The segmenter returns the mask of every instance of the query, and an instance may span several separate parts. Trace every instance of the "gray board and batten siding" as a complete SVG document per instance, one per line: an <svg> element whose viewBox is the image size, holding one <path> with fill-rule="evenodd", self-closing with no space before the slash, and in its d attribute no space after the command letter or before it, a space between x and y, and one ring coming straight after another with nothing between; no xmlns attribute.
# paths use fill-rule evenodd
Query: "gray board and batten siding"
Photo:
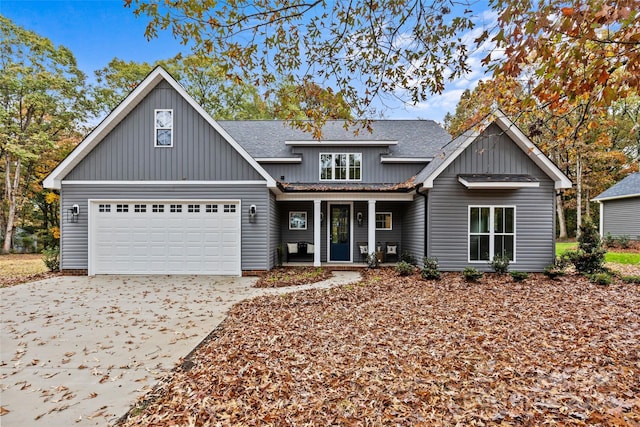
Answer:
<svg viewBox="0 0 640 427"><path fill-rule="evenodd" d="M260 174L166 81L162 81L63 179L67 180L126 180L130 181L147 180L194 181L237 180L265 180ZM154 109L173 109L173 147L154 147Z"/></svg>
<svg viewBox="0 0 640 427"><path fill-rule="evenodd" d="M632 197L602 201L602 232L604 236L610 235L616 237L628 236L630 238L636 240L640 240L640 196Z"/></svg>
<svg viewBox="0 0 640 427"><path fill-rule="evenodd" d="M553 261L555 234L555 194L554 183L497 125L492 124L451 163L436 179L432 188L428 192L428 220L427 255L439 259L441 269L447 271L460 271L469 265L483 271L492 271L487 262L470 263L468 259L468 225L469 206L515 206L516 226L516 261L511 263L511 270L541 271ZM539 187L514 189L467 189L458 180L458 174L528 174L540 181Z"/></svg>
<svg viewBox="0 0 640 427"><path fill-rule="evenodd" d="M77 223L71 223L63 219L61 223L61 270L88 269L88 200L166 201L177 200L240 200L242 270L265 270L270 268L271 262L265 249L269 247L269 226L271 212L269 208L271 197L266 186L256 185L222 185L196 184L174 185L107 185L63 184L61 190L62 210L63 214L74 204L79 204L81 213ZM254 222L250 222L246 211L251 204L255 204L258 212Z"/></svg>

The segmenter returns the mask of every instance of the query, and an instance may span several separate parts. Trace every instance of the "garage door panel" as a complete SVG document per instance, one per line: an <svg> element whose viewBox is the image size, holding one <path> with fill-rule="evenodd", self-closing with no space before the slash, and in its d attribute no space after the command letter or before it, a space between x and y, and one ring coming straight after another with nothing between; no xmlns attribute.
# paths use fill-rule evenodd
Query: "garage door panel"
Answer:
<svg viewBox="0 0 640 427"><path fill-rule="evenodd" d="M240 274L240 210L237 205L212 201L201 202L113 201L110 212L99 212L97 203L92 203L90 264L94 274ZM218 206L218 212L206 212L206 204ZM117 205L128 206L128 212L116 212ZM231 207L235 212L223 212L223 205ZM164 212L157 212L163 204ZM177 211L177 206L181 206L181 212ZM170 205L175 205L172 213ZM135 205L146 205L142 208Z"/></svg>

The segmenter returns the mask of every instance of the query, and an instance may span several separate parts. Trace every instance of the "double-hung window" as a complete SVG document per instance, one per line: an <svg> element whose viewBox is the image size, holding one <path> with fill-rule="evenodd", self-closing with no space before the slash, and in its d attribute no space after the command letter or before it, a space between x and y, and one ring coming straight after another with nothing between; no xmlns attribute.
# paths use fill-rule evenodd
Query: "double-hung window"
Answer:
<svg viewBox="0 0 640 427"><path fill-rule="evenodd" d="M362 153L320 153L320 181L361 181L361 173Z"/></svg>
<svg viewBox="0 0 640 427"><path fill-rule="evenodd" d="M154 141L155 147L173 147L173 110L169 109L156 109L154 112L154 128L155 134Z"/></svg>
<svg viewBox="0 0 640 427"><path fill-rule="evenodd" d="M507 256L511 261L515 261L515 207L511 206L469 206L469 262L491 261L496 256Z"/></svg>

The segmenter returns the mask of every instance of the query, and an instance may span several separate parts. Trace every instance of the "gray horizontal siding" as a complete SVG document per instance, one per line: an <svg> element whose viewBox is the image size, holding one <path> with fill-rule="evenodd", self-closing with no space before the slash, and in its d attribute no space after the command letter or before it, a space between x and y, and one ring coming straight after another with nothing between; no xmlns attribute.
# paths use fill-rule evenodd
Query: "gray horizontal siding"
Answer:
<svg viewBox="0 0 640 427"><path fill-rule="evenodd" d="M413 202L406 205L406 210L403 217L401 245L401 252L406 251L415 257L420 264L425 253L425 246L426 206L425 199L422 195L417 195Z"/></svg>
<svg viewBox="0 0 640 427"><path fill-rule="evenodd" d="M280 208L277 202L274 194L270 193L269 196L269 213L268 222L269 226L268 231L268 238L269 246L268 250L269 258L269 270L277 265L277 249L280 244Z"/></svg>
<svg viewBox="0 0 640 427"><path fill-rule="evenodd" d="M516 207L516 262L511 263L511 270L541 271L552 262L554 256L555 196L554 183L496 126L492 125L453 162L434 182L434 188L429 191L429 222L427 252L429 257L438 257L441 269L448 271L459 271L470 265L485 271L491 270L487 263L468 263L468 205L504 205ZM496 173L529 174L540 180L540 187L514 190L468 190L458 182L457 175L467 173Z"/></svg>
<svg viewBox="0 0 640 427"><path fill-rule="evenodd" d="M339 147L295 147L293 153L301 155L303 161L298 164L262 164L273 178L292 183L306 183L319 181L320 166L320 153L362 153L362 183L394 183L403 182L416 175L426 164L382 164L380 160L381 156L388 154L385 147L357 147L346 149Z"/></svg>
<svg viewBox="0 0 640 427"><path fill-rule="evenodd" d="M617 237L624 236L628 236L633 239L640 240L640 197L603 201L603 235L610 234Z"/></svg>
<svg viewBox="0 0 640 427"><path fill-rule="evenodd" d="M61 269L88 269L88 199L137 200L201 200L216 199L241 201L241 214L242 240L241 251L242 257L241 266L242 270L265 270L271 267L268 254L269 190L264 186L238 185L234 186L188 185L170 186L172 185L142 186L67 185L63 184L61 192L62 207L61 238ZM65 212L74 204L79 204L81 213L77 223L68 223ZM249 222L248 209L251 204L256 204L258 213L254 224Z"/></svg>
<svg viewBox="0 0 640 427"><path fill-rule="evenodd" d="M159 83L139 105L100 142L64 179L71 180L254 180L263 179L245 159L215 131L213 127L177 92L165 81ZM162 148L154 147L154 109L173 109L174 140L172 148Z"/></svg>

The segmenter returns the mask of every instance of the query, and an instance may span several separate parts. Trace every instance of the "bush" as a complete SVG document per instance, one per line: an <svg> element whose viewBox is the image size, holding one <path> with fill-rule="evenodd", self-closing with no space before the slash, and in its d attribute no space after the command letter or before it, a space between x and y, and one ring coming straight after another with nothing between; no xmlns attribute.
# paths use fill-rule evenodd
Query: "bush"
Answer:
<svg viewBox="0 0 640 427"><path fill-rule="evenodd" d="M430 280L438 280L442 277L439 271L438 259L434 257L435 258L423 257L423 267L421 271L421 275L423 279Z"/></svg>
<svg viewBox="0 0 640 427"><path fill-rule="evenodd" d="M375 252L373 252L367 256L367 263L369 268L373 269L378 268L379 264L379 261Z"/></svg>
<svg viewBox="0 0 640 427"><path fill-rule="evenodd" d="M628 249L630 246L630 236L626 235L622 235L624 236L619 236L616 241L617 245L624 249Z"/></svg>
<svg viewBox="0 0 640 427"><path fill-rule="evenodd" d="M400 257L400 261L403 261L414 266L417 265L417 261L415 257L408 251L404 250L406 251L403 251Z"/></svg>
<svg viewBox="0 0 640 427"><path fill-rule="evenodd" d="M630 275L628 276L622 276L621 279L623 282L628 283L636 284L640 284L640 276L636 275Z"/></svg>
<svg viewBox="0 0 640 427"><path fill-rule="evenodd" d="M527 272L515 271L511 271L510 274L512 278L515 282L519 282L523 281L529 277L529 275Z"/></svg>
<svg viewBox="0 0 640 427"><path fill-rule="evenodd" d="M586 274L590 274L602 272L605 259L606 250L604 248L596 226L590 221L586 221L580 227L580 235L578 239L578 250L574 251L567 251L566 254L574 265L579 273Z"/></svg>
<svg viewBox="0 0 640 427"><path fill-rule="evenodd" d="M483 273L472 267L465 267L462 273L465 280L469 282L475 282L479 280L483 275Z"/></svg>
<svg viewBox="0 0 640 427"><path fill-rule="evenodd" d="M396 272L402 276L408 276L412 274L413 274L415 266L405 261L401 261L396 264L395 268Z"/></svg>
<svg viewBox="0 0 640 427"><path fill-rule="evenodd" d="M52 246L54 247L49 247L43 250L43 261L45 265L50 271L55 272L59 271L60 267L60 263L59 246Z"/></svg>
<svg viewBox="0 0 640 427"><path fill-rule="evenodd" d="M610 232L607 232L606 236L604 238L603 242L606 247L614 247L616 243L616 239L612 236Z"/></svg>
<svg viewBox="0 0 640 427"><path fill-rule="evenodd" d="M599 273L595 273L591 275L590 276L590 280L594 283L600 285L608 285L612 283L612 278L610 274L605 272L601 272Z"/></svg>
<svg viewBox="0 0 640 427"><path fill-rule="evenodd" d="M504 255L496 255L493 259L489 264L494 271L499 274L507 274L510 261L508 256Z"/></svg>
<svg viewBox="0 0 640 427"><path fill-rule="evenodd" d="M567 266L570 261L568 255L567 257L566 253L563 255L555 258L553 263L545 268L543 273L549 278L553 279L559 276L564 276L565 272Z"/></svg>

